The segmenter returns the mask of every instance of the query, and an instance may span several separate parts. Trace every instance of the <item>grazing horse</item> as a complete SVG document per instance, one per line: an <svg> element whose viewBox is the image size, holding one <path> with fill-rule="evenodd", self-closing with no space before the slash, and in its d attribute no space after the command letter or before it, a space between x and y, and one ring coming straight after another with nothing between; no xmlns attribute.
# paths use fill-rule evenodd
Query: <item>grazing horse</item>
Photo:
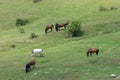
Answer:
<svg viewBox="0 0 120 80"><path fill-rule="evenodd" d="M52 29L54 28L54 26L52 23L51 25L47 25L45 29L45 33L47 33L47 32L50 28L52 33Z"/></svg>
<svg viewBox="0 0 120 80"><path fill-rule="evenodd" d="M67 22L59 24L57 22L55 25L56 31L59 31L61 27L65 27L63 28L66 29L66 27L69 23L69 21L65 21Z"/></svg>
<svg viewBox="0 0 120 80"><path fill-rule="evenodd" d="M89 56L89 53L91 57L92 55L92 53L96 53L97 56L99 52L99 49L95 48L90 48L87 52L87 56Z"/></svg>
<svg viewBox="0 0 120 80"><path fill-rule="evenodd" d="M44 57L43 53L43 49L33 49L31 53L32 53L31 56L33 56L37 54L38 52L40 55L40 57Z"/></svg>
<svg viewBox="0 0 120 80"><path fill-rule="evenodd" d="M31 67L32 65L34 69L34 67L36 62L33 58L28 64L27 62L25 69L27 74L31 69Z"/></svg>

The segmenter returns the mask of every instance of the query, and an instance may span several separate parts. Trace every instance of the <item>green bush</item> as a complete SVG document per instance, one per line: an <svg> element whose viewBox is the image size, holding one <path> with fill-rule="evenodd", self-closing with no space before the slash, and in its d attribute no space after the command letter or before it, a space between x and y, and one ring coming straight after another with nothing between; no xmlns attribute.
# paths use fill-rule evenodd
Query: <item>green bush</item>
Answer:
<svg viewBox="0 0 120 80"><path fill-rule="evenodd" d="M111 5L110 10L117 10L117 7L112 6Z"/></svg>
<svg viewBox="0 0 120 80"><path fill-rule="evenodd" d="M20 33L25 33L25 30L22 28L18 29L20 30Z"/></svg>
<svg viewBox="0 0 120 80"><path fill-rule="evenodd" d="M17 46L13 44L9 47L14 48Z"/></svg>
<svg viewBox="0 0 120 80"><path fill-rule="evenodd" d="M29 23L29 20L28 19L24 19L24 20L18 18L17 20L16 18L16 26L21 26L25 25Z"/></svg>
<svg viewBox="0 0 120 80"><path fill-rule="evenodd" d="M99 9L99 11L106 11L108 9L102 6L100 6Z"/></svg>
<svg viewBox="0 0 120 80"><path fill-rule="evenodd" d="M43 0L33 0L33 3L36 3L41 1Z"/></svg>
<svg viewBox="0 0 120 80"><path fill-rule="evenodd" d="M73 21L68 27L67 36L70 37L75 37L82 36L83 35L83 31L81 31L81 22L77 21Z"/></svg>

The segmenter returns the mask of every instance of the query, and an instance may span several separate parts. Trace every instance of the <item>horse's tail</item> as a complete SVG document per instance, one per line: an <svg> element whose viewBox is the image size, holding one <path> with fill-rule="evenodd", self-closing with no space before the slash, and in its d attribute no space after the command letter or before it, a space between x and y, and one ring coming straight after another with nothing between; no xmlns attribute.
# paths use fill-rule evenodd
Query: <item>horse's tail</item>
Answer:
<svg viewBox="0 0 120 80"><path fill-rule="evenodd" d="M45 28L45 33L47 33L47 28Z"/></svg>
<svg viewBox="0 0 120 80"><path fill-rule="evenodd" d="M99 49L97 49L96 55L98 55L99 51Z"/></svg>
<svg viewBox="0 0 120 80"><path fill-rule="evenodd" d="M58 30L58 24L57 22L55 26L56 30L57 32Z"/></svg>
<svg viewBox="0 0 120 80"><path fill-rule="evenodd" d="M89 56L89 51L87 51L87 56Z"/></svg>

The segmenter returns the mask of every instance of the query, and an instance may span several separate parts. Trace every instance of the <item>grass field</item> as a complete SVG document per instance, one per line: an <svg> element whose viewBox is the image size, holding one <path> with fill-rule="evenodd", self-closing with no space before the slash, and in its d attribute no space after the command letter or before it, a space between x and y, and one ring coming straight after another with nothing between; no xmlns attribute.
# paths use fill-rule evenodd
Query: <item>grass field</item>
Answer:
<svg viewBox="0 0 120 80"><path fill-rule="evenodd" d="M0 0L0 64L0 80L119 80L120 73L119 68L120 70L120 54L119 56L120 48L120 16L119 18L120 10L120 6L119 4L120 0L78 0L43 0L34 4L32 0ZM64 30L57 32L54 30L46 35L44 31L46 25L51 24L60 23L68 20L71 22L75 20L81 21L81 30L84 31L84 35L80 37L70 38L66 38L66 34ZM45 57L43 58L36 57L36 67L26 75L25 70L25 65L31 58L30 52L34 48L44 48ZM15 26L16 20L17 18L25 19L29 19L29 24L21 27L25 30L25 33L20 33L18 26ZM86 51L92 47L96 47L100 49L100 53L97 57L94 53L93 57L86 57ZM38 37L34 39L30 39L31 32L38 35ZM101 5L107 10L101 12L99 9ZM110 75L112 74L116 74L118 78L111 78ZM113 5L117 10L109 10ZM15 48L11 47L15 44Z"/></svg>

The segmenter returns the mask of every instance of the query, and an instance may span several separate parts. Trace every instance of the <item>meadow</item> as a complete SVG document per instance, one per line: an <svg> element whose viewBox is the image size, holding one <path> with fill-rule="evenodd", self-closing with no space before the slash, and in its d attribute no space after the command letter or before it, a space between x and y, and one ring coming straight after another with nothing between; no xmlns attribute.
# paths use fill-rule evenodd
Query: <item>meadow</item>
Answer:
<svg viewBox="0 0 120 80"><path fill-rule="evenodd" d="M42 0L36 3L31 0L0 0L0 80L119 80L120 73L119 68L120 70L120 54L119 56L120 48L119 50L120 44L120 16L119 18L120 10L120 6L119 4L120 0L78 0ZM68 20L71 22L76 20L81 21L81 30L84 31L83 36L70 38L66 38L66 30L62 30L58 32L55 31L55 29L47 34L45 34L44 30L46 25L50 24L61 23ZM31 58L31 50L35 48L43 48L45 56L44 58L35 57L36 61L36 67L27 74L25 72L25 65ZM21 27L25 30L25 33L20 33L19 27L15 25L18 18L23 19L28 19L29 23ZM92 47L96 47L100 49L100 51L98 56L94 54L92 57L87 57L86 54L87 50ZM35 33L39 37L30 40L31 33ZM110 74L115 74L118 76L115 78L111 78ZM100 6L106 9L104 11L100 11ZM111 6L112 7L118 8L114 10L111 10ZM15 45L15 47L12 46Z"/></svg>

